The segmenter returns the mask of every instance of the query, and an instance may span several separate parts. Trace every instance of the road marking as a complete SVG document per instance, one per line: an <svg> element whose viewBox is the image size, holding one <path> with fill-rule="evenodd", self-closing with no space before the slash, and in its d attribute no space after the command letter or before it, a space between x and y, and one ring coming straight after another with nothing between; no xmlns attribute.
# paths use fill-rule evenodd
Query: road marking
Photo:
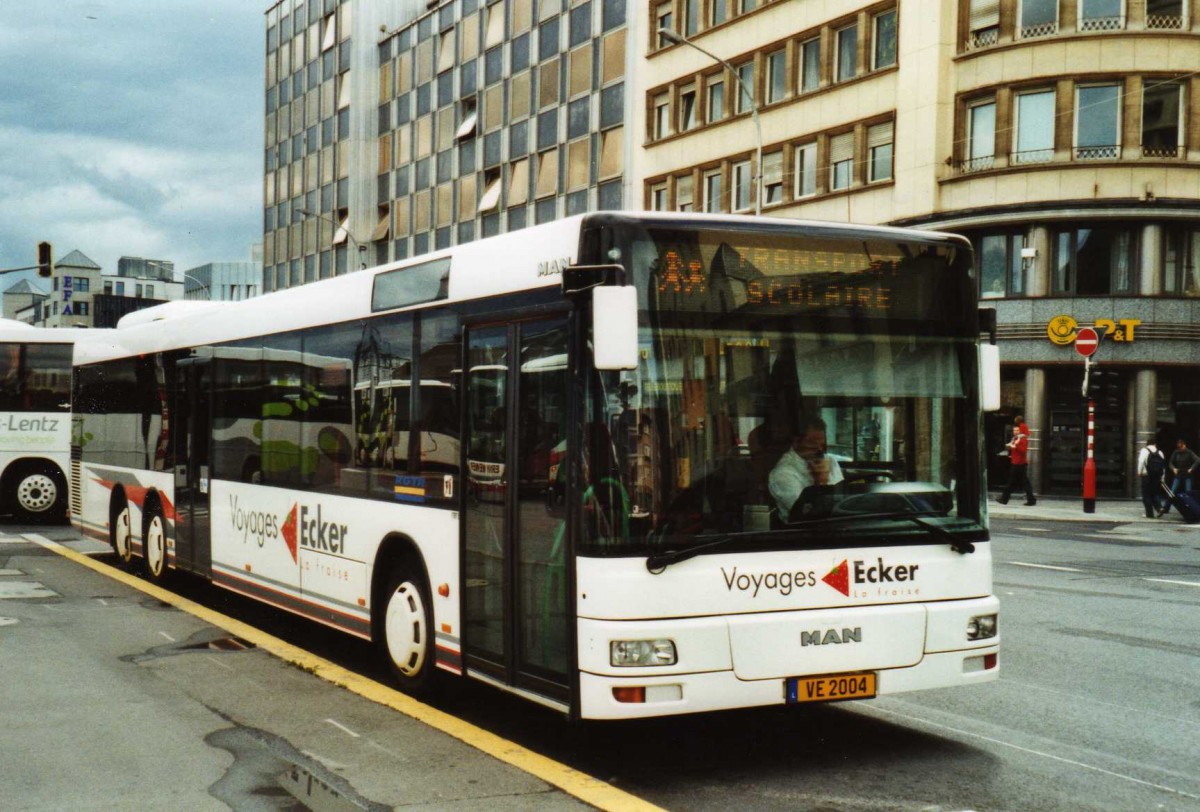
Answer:
<svg viewBox="0 0 1200 812"><path fill-rule="evenodd" d="M1034 527L1014 527L1013 529L1017 531L1040 533L1049 533L1053 530L1049 528Z"/></svg>
<svg viewBox="0 0 1200 812"><path fill-rule="evenodd" d="M324 721L341 730L353 738L361 738L360 734L357 733L333 719L328 718Z"/></svg>
<svg viewBox="0 0 1200 812"><path fill-rule="evenodd" d="M1039 569L1044 569L1057 571L1081 573L1084 570L1074 568L1050 565L1038 564L1026 562L1013 561L1006 563L1016 566Z"/></svg>
<svg viewBox="0 0 1200 812"><path fill-rule="evenodd" d="M1200 583L1169 579L1149 578L1145 578L1142 580L1152 582L1188 586L1200 588Z"/></svg>
<svg viewBox="0 0 1200 812"><path fill-rule="evenodd" d="M919 724L948 731L960 735L973 738L1004 747L1095 772L1143 786L1163 791L1193 800L1200 800L1200 796L1160 784L1155 783L1093 765L1015 744L999 739L884 708L876 705L862 707L863 712L875 712L900 718Z"/></svg>
<svg viewBox="0 0 1200 812"><path fill-rule="evenodd" d="M25 600L58 597L58 594L37 582L5 582L0 584L0 599Z"/></svg>
<svg viewBox="0 0 1200 812"><path fill-rule="evenodd" d="M176 639L164 631L159 630L159 634L170 642L176 642Z"/></svg>
<svg viewBox="0 0 1200 812"><path fill-rule="evenodd" d="M611 785L443 711L436 709L385 685L344 668L241 622L108 565L45 537L30 533L26 538L38 545L94 571L186 612L237 637L247 640L285 662L293 664L334 685L390 708L451 736L500 761L527 773L598 809L617 812L664 812L662 808Z"/></svg>

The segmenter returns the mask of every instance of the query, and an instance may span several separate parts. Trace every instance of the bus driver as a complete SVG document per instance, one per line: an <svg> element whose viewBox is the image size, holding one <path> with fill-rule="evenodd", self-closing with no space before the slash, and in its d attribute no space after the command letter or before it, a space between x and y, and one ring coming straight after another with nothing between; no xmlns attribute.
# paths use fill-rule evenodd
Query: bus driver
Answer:
<svg viewBox="0 0 1200 812"><path fill-rule="evenodd" d="M804 489L812 485L832 485L842 481L843 473L836 459L826 453L826 426L823 420L815 417L805 422L801 433L793 437L791 448L784 453L769 475L769 491L778 505L780 518L786 521L794 504Z"/></svg>

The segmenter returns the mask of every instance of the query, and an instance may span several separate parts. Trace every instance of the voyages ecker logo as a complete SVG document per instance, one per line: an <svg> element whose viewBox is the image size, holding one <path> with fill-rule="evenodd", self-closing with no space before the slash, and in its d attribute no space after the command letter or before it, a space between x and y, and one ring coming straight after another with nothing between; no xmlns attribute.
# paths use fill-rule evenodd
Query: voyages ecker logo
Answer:
<svg viewBox="0 0 1200 812"><path fill-rule="evenodd" d="M836 565L820 580L847 597L890 597L919 594L919 588L912 586L920 565L911 563L907 564L886 564L880 556L874 564L859 560L852 562L846 559ZM861 590L857 587L868 587Z"/></svg>

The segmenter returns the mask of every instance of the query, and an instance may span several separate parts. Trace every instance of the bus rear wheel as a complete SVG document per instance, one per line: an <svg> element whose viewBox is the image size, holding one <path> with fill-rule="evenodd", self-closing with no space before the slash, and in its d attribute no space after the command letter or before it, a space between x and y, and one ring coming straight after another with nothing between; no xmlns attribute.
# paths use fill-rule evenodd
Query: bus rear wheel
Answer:
<svg viewBox="0 0 1200 812"><path fill-rule="evenodd" d="M154 507L149 511L144 524L143 543L146 571L151 580L158 582L165 580L167 572L167 539L164 519L160 508Z"/></svg>
<svg viewBox="0 0 1200 812"><path fill-rule="evenodd" d="M14 511L19 521L31 522L64 518L67 495L66 483L58 472L48 467L27 468L18 475L13 493L13 503Z"/></svg>
<svg viewBox="0 0 1200 812"><path fill-rule="evenodd" d="M411 695L426 695L433 691L435 678L432 606L424 582L404 568L398 568L392 571L382 602L383 612L381 620L379 642L381 653L400 688Z"/></svg>
<svg viewBox="0 0 1200 812"><path fill-rule="evenodd" d="M122 498L112 506L110 513L110 543L120 562L124 565L128 565L132 559L132 541L131 518L129 506Z"/></svg>

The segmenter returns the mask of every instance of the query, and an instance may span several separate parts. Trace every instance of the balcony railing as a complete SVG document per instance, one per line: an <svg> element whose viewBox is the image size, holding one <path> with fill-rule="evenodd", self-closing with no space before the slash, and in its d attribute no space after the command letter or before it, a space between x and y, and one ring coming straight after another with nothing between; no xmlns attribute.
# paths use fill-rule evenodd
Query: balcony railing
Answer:
<svg viewBox="0 0 1200 812"><path fill-rule="evenodd" d="M1035 25L1018 27L1018 35L1020 39L1026 39L1051 36L1058 32L1058 25L1057 21L1052 21Z"/></svg>
<svg viewBox="0 0 1200 812"><path fill-rule="evenodd" d="M1079 30L1083 32L1108 31L1119 30L1125 28L1125 20L1123 16L1107 16L1105 17L1088 17L1084 18L1079 21Z"/></svg>
<svg viewBox="0 0 1200 812"><path fill-rule="evenodd" d="M1089 160L1110 160L1119 157L1120 145L1094 145L1092 146L1077 146L1074 150L1074 156L1076 160L1086 161Z"/></svg>
<svg viewBox="0 0 1200 812"><path fill-rule="evenodd" d="M1182 30L1184 21L1182 15L1176 14L1149 14L1146 19L1146 28L1150 30Z"/></svg>
<svg viewBox="0 0 1200 812"><path fill-rule="evenodd" d="M989 155L966 159L960 162L959 169L960 174L965 174L983 171L991 169L995 167L995 155Z"/></svg>
<svg viewBox="0 0 1200 812"><path fill-rule="evenodd" d="M1052 161L1054 157L1054 148L1049 148L1045 149L1031 150L1011 153L1011 165L1023 165L1030 164L1047 163Z"/></svg>
<svg viewBox="0 0 1200 812"><path fill-rule="evenodd" d="M1182 150L1180 146L1161 146L1163 145L1154 146L1142 145L1142 158L1178 158L1182 156Z"/></svg>
<svg viewBox="0 0 1200 812"><path fill-rule="evenodd" d="M991 27L982 29L971 31L967 44L967 50L973 50L993 46L997 44L999 40L999 27Z"/></svg>

